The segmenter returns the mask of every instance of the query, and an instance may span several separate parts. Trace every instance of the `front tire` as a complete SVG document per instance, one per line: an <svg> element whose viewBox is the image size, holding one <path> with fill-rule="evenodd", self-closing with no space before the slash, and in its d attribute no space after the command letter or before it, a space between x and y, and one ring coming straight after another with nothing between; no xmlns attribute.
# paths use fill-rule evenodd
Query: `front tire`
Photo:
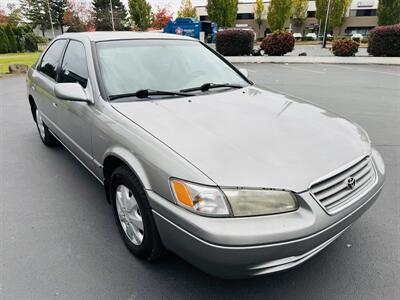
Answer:
<svg viewBox="0 0 400 300"><path fill-rule="evenodd" d="M36 108L35 112L37 129L38 129L39 135L42 141L46 146L51 147L59 145L57 140L52 134L47 127L44 122L41 114L37 108Z"/></svg>
<svg viewBox="0 0 400 300"><path fill-rule="evenodd" d="M125 244L130 251L136 256L149 261L159 258L164 253L164 248L160 239L147 198L145 191L130 169L125 166L120 166L114 170L111 176L109 193L116 222L120 233Z"/></svg>

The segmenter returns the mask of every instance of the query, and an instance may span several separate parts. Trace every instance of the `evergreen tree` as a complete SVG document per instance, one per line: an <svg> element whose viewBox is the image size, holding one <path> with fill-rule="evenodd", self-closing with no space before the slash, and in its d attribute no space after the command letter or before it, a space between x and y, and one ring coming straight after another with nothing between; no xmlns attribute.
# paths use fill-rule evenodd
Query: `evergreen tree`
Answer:
<svg viewBox="0 0 400 300"><path fill-rule="evenodd" d="M196 9L197 8L193 7L191 0L181 0L181 4L178 13L178 17L187 17L196 18Z"/></svg>
<svg viewBox="0 0 400 300"><path fill-rule="evenodd" d="M208 0L207 5L207 12L210 19L215 22L221 27L224 28L231 27L235 26L237 16L238 6L238 0Z"/></svg>
<svg viewBox="0 0 400 300"><path fill-rule="evenodd" d="M21 8L19 8L16 4L10 3L7 6L7 8L9 12L7 18L7 23L14 27L17 26L22 23L22 15Z"/></svg>
<svg viewBox="0 0 400 300"><path fill-rule="evenodd" d="M9 50L9 44L7 36L4 30L3 26L0 26L0 53L7 53Z"/></svg>
<svg viewBox="0 0 400 300"><path fill-rule="evenodd" d="M24 38L25 32L23 26L19 26L17 27L12 27L13 32L15 36L17 45L17 51L20 52L24 52L25 50L25 36Z"/></svg>
<svg viewBox="0 0 400 300"><path fill-rule="evenodd" d="M378 11L377 9L378 20L378 24L381 25L391 25L395 24L400 23L400 0L379 0Z"/></svg>
<svg viewBox="0 0 400 300"><path fill-rule="evenodd" d="M48 6L46 0L20 0L20 5L22 12L23 16L30 22L33 27L39 27L42 32L43 37L44 36L45 30L51 27Z"/></svg>
<svg viewBox="0 0 400 300"><path fill-rule="evenodd" d="M271 0L270 4L268 8L268 14L267 19L270 27L272 31L284 29L285 25L286 20L287 21L291 14L292 10L292 0Z"/></svg>
<svg viewBox="0 0 400 300"><path fill-rule="evenodd" d="M153 20L153 16L151 10L151 5L145 0L129 0L128 3L131 19L135 28L141 31L144 31L148 29L152 24Z"/></svg>
<svg viewBox="0 0 400 300"><path fill-rule="evenodd" d="M60 26L61 32L64 33L63 29L64 21L64 13L66 9L67 0L49 0L49 3L51 11L52 16L52 20L54 24Z"/></svg>
<svg viewBox="0 0 400 300"><path fill-rule="evenodd" d="M17 52L17 45L16 38L14 34L10 25L8 24L4 27L4 31L7 37L8 41L8 52L12 52L13 53Z"/></svg>
<svg viewBox="0 0 400 300"><path fill-rule="evenodd" d="M97 31L112 31L112 25L110 4L110 0L93 0L92 4L94 9L95 16L94 20L95 26ZM115 30L118 31L125 30L129 30L129 24L127 20L127 12L123 3L119 0L112 0L113 11L113 15Z"/></svg>

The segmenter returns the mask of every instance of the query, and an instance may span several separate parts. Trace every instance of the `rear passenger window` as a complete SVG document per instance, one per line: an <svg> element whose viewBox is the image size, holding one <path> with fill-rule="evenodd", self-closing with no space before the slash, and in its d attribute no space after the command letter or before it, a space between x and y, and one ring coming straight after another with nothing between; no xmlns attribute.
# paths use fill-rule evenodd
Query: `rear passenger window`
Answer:
<svg viewBox="0 0 400 300"><path fill-rule="evenodd" d="M46 52L43 57L39 68L40 72L44 73L45 74L54 79L56 79L57 69L58 64L61 60L62 52L66 43L66 40L56 40L50 47Z"/></svg>
<svg viewBox="0 0 400 300"><path fill-rule="evenodd" d="M82 87L86 88L88 79L88 71L84 45L79 42L71 40L68 45L66 50L62 64L60 77L59 82L75 82L80 83Z"/></svg>

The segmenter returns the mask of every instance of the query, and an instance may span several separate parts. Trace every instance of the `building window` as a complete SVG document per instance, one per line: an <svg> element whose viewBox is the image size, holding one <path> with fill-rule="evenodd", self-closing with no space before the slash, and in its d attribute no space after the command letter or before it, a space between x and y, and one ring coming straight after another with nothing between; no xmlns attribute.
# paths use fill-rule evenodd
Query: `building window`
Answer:
<svg viewBox="0 0 400 300"><path fill-rule="evenodd" d="M206 15L198 17L200 18L200 21L205 21L209 20L208 16Z"/></svg>
<svg viewBox="0 0 400 300"><path fill-rule="evenodd" d="M362 34L363 36L368 35L370 30L374 28L375 27L347 27L345 30L345 34L347 35L358 34Z"/></svg>
<svg viewBox="0 0 400 300"><path fill-rule="evenodd" d="M375 9L360 9L356 10L350 10L350 14L349 15L353 17L355 16L359 17L368 16L376 16L377 14L377 10Z"/></svg>
<svg viewBox="0 0 400 300"><path fill-rule="evenodd" d="M239 20L243 20L246 19L246 20L250 19L254 19L254 13L239 13L238 15L237 13L237 18L235 19Z"/></svg>
<svg viewBox="0 0 400 300"><path fill-rule="evenodd" d="M316 16L316 11L307 11L307 17L310 18L315 18Z"/></svg>

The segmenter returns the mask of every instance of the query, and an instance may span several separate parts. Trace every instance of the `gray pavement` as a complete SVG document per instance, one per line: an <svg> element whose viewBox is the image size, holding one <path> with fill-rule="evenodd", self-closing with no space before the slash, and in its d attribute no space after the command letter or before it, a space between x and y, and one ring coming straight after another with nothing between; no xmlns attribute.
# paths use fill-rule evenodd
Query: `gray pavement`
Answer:
<svg viewBox="0 0 400 300"><path fill-rule="evenodd" d="M118 234L110 208L105 199L102 186L63 148L50 149L41 144L30 115L22 77L0 79L0 299L188 299L213 298L288 299L398 299L400 280L400 67L385 66L297 65L263 64L241 65L247 67L251 78L261 86L278 90L303 98L337 112L361 124L369 133L374 145L383 154L387 167L387 181L380 198L374 206L334 243L309 261L292 270L260 278L236 281L219 280L203 273L172 254L163 260L155 263L146 263L136 259L125 248Z"/></svg>

